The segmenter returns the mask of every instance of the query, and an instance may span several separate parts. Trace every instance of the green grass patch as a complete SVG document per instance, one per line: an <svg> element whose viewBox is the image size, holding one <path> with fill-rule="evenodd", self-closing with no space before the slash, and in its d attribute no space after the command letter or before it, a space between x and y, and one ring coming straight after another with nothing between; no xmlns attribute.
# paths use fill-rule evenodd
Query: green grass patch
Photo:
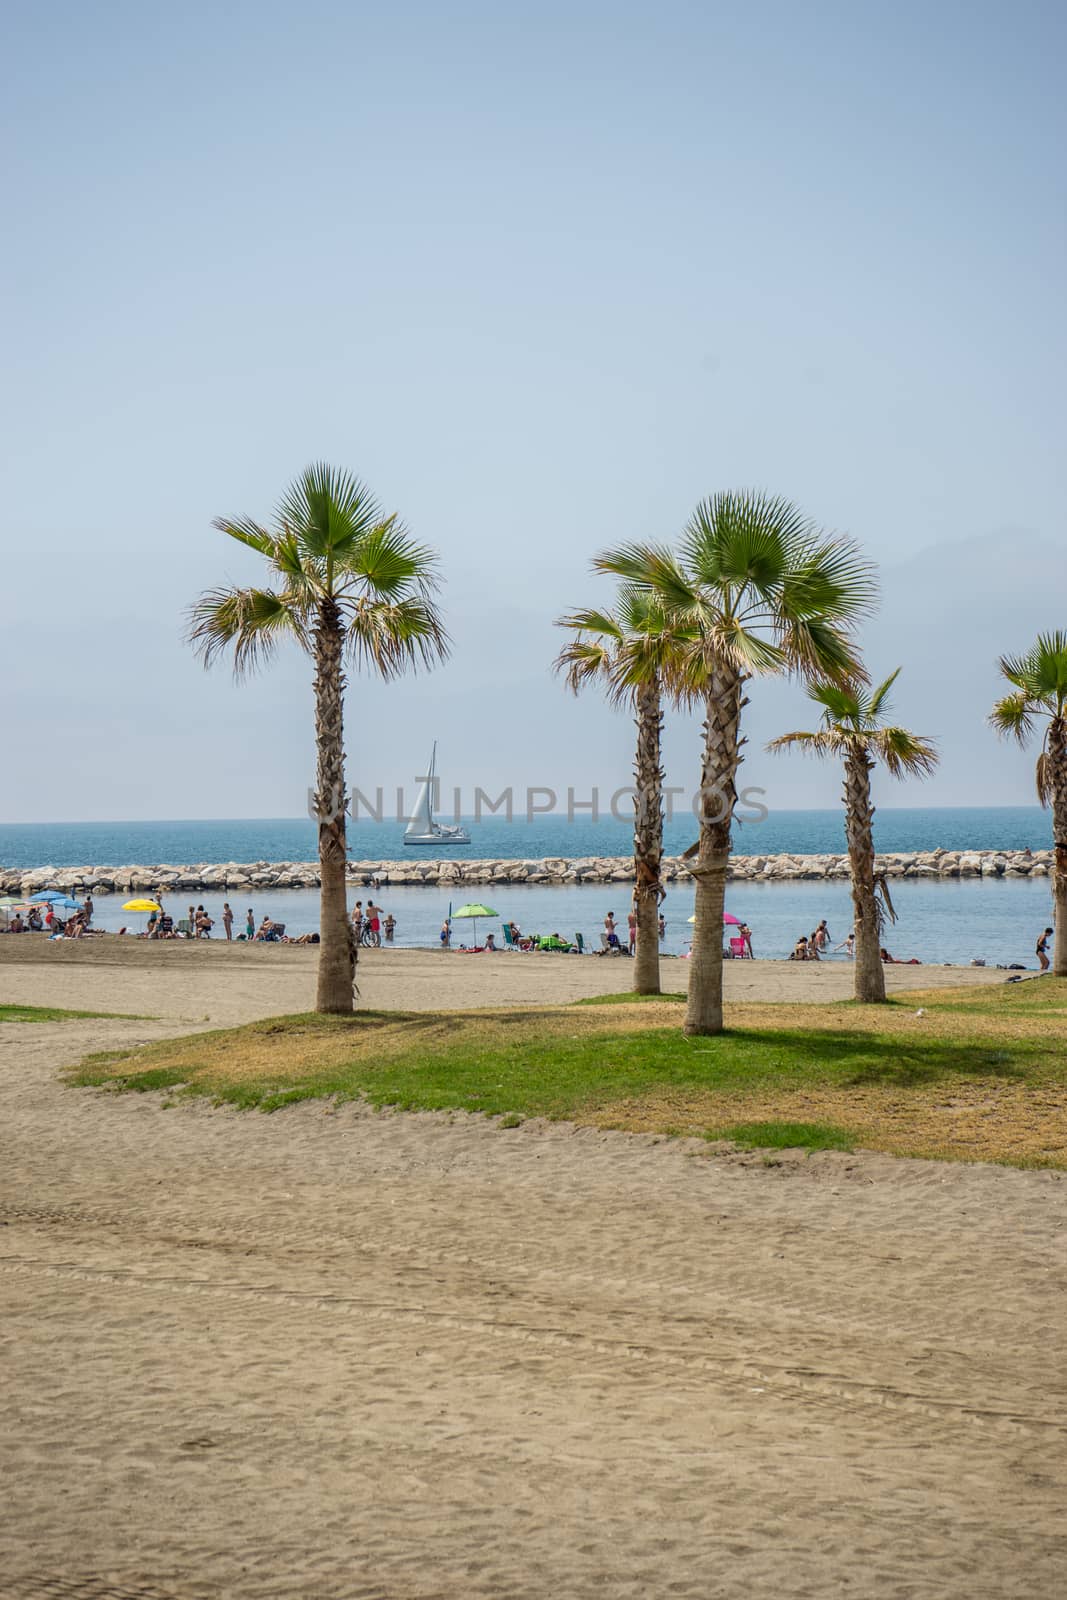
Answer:
<svg viewBox="0 0 1067 1600"><path fill-rule="evenodd" d="M471 1111L499 1118L501 1127L515 1127L528 1118L568 1119L604 1127L722 1137L764 1148L852 1149L863 1148L1067 1167L1067 983L1020 1005L1016 988L983 990L977 1005L963 992L911 996L890 1005L743 1005L729 1008L730 1030L716 1037L685 1037L676 1010L632 1005L633 996L608 997L609 1005L430 1014L365 1012L350 1018L309 1015L275 1018L241 1028L199 1034L90 1058L71 1075L71 1082L135 1090L166 1089L269 1112L312 1098L363 1099L378 1109Z"/></svg>
<svg viewBox="0 0 1067 1600"><path fill-rule="evenodd" d="M737 1124L719 1129L709 1129L706 1136L709 1140L727 1140L745 1149L806 1149L810 1152L825 1150L833 1150L851 1153L854 1148L854 1136L844 1129L828 1124L804 1122L758 1121Z"/></svg>
<svg viewBox="0 0 1067 1600"><path fill-rule="evenodd" d="M131 1014L120 1014L89 1010L75 1010L14 1004L0 1004L0 1022L25 1023L42 1023L75 1019L85 1019L100 1018L122 1020L151 1020Z"/></svg>
<svg viewBox="0 0 1067 1600"><path fill-rule="evenodd" d="M628 1005L645 1003L682 1002L687 1000L687 994L674 992L648 995L628 992L585 997L571 1002L574 1007Z"/></svg>

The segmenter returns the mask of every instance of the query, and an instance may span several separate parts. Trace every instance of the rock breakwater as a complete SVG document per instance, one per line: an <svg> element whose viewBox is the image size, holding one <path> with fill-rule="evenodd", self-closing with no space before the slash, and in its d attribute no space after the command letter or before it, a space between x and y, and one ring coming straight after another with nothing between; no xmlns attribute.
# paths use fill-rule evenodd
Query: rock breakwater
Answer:
<svg viewBox="0 0 1067 1600"><path fill-rule="evenodd" d="M316 888L319 884L317 863L259 861L250 863L54 867L48 865L30 869L0 868L0 895L27 895L50 891L100 895L154 890L167 894ZM465 886L520 885L630 884L633 864L628 857L580 858L455 860L442 859L350 861L347 871L350 885L366 887L376 880L384 887L439 886L462 890ZM938 851L879 854L876 866L891 879L1046 878L1052 871L1053 851ZM798 855L793 854L733 856L728 877L737 882L791 882L809 880L848 880L848 858L841 854ZM666 882L691 882L690 864L680 857L665 857L663 871Z"/></svg>

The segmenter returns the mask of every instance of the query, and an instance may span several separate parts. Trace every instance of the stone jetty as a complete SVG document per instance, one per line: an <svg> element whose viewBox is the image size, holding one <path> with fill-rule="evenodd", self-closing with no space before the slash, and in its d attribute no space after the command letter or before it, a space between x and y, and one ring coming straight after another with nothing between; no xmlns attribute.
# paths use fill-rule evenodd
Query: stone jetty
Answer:
<svg viewBox="0 0 1067 1600"><path fill-rule="evenodd" d="M165 894L307 889L319 887L317 863L259 861L250 863L54 867L0 868L0 895L30 895L48 890L99 895L159 890ZM390 888L429 885L462 891L469 886L624 884L632 882L632 861L626 857L454 860L422 859L351 861L347 875L352 886L367 886L374 880ZM1052 869L1053 851L936 850L928 852L896 852L879 855L876 866L891 879L941 879L1049 877ZM734 855L729 866L729 879L740 882L787 882L848 879L848 858L841 854L795 855ZM687 862L680 857L665 857L663 871L666 882L691 882Z"/></svg>

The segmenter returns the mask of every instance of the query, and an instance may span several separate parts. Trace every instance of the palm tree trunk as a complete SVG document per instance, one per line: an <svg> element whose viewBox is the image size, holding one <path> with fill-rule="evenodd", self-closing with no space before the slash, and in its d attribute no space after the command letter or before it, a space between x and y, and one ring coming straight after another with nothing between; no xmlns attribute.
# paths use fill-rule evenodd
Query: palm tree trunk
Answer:
<svg viewBox="0 0 1067 1600"><path fill-rule="evenodd" d="M342 662L343 632L340 610L330 597L321 601L314 638L316 675L314 680L317 754L316 807L319 823L320 909L320 940L316 1010L333 1014L352 1014L356 953L347 912L344 749L343 740L343 701L345 678Z"/></svg>
<svg viewBox="0 0 1067 1600"><path fill-rule="evenodd" d="M1061 717L1055 717L1050 725L1048 747L1052 796L1054 846L1052 888L1053 892L1055 935L1053 963L1053 974L1058 977L1067 977L1067 725Z"/></svg>
<svg viewBox="0 0 1067 1600"><path fill-rule="evenodd" d="M634 767L636 790L634 840L636 943L632 990L640 995L661 993L658 927L659 909L662 898L661 871L663 836L661 742L662 718L660 688L658 678L638 688L636 700L637 743Z"/></svg>
<svg viewBox="0 0 1067 1600"><path fill-rule="evenodd" d="M874 765L862 744L856 744L846 757L844 798L846 811L846 836L850 866L855 938L854 955L854 999L866 1003L881 1003L886 999L884 970L880 952L879 922L875 886L873 828L874 807L871 800L870 773Z"/></svg>
<svg viewBox="0 0 1067 1600"><path fill-rule="evenodd" d="M736 774L741 761L740 717L743 704L741 675L734 668L719 666L712 671L707 700L701 780L699 849L695 866L691 869L696 884L694 937L690 965L687 1013L684 1030L689 1035L716 1035L723 1030L723 978L722 945L726 877L731 845L731 825L736 796Z"/></svg>

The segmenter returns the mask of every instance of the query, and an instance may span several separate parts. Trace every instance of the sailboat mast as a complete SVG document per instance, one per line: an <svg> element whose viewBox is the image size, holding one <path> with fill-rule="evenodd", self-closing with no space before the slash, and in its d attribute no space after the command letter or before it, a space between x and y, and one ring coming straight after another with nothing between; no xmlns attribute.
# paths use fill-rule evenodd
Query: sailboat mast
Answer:
<svg viewBox="0 0 1067 1600"><path fill-rule="evenodd" d="M429 820L432 828L434 816L435 782L436 750L436 739L433 744L428 779L428 793L427 804Z"/></svg>

